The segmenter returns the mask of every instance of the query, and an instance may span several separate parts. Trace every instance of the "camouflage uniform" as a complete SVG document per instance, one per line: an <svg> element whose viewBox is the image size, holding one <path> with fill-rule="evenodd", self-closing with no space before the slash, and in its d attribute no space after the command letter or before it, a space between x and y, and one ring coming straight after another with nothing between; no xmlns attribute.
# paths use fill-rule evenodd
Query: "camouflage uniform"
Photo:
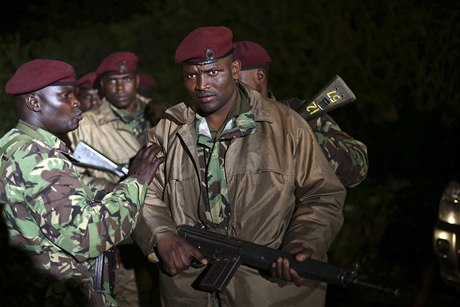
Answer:
<svg viewBox="0 0 460 307"><path fill-rule="evenodd" d="M328 114L324 114L316 119L307 120L314 133L330 165L345 187L350 188L356 186L366 178L368 170L368 158L366 145L355 139L340 129L337 123ZM286 99L281 101L296 110L301 106L302 101L296 98ZM275 99L272 93L270 99Z"/></svg>
<svg viewBox="0 0 460 307"><path fill-rule="evenodd" d="M84 141L111 160L119 164L128 164L130 160L146 144L146 133L150 125L145 118L145 112L146 100L138 94L135 101L138 107L137 112L134 116L115 107L104 97L99 108L90 110L84 113L82 121L77 129L68 133L71 148L75 148L80 141ZM137 271L146 274L144 270L151 269L155 272L154 264L149 263L136 245L124 243L118 248L120 259L115 276L115 288L114 293L119 306L141 306L144 302L148 303L151 290L140 291L140 289L151 287L152 280L144 278L139 283L136 279ZM110 183L115 183L119 181L119 177L109 172L88 168L78 168L83 179L88 185L103 189Z"/></svg>
<svg viewBox="0 0 460 307"><path fill-rule="evenodd" d="M0 202L6 205L3 210L11 244L27 251L34 266L45 275L64 281L85 292L86 299L91 300L91 305L100 306L116 306L115 299L111 297L107 280L100 291L96 292L93 276L97 257L114 245L128 237L136 224L139 210L144 200L148 185L134 177L128 177L111 192L103 197L98 197L96 190L88 188L71 162L71 153L64 143L54 135L44 130L30 126L21 121L0 140L0 145L2 157L0 165L1 178L0 183ZM61 286L52 288L45 285L42 292L48 301L57 305L69 305L62 303L68 291Z"/></svg>

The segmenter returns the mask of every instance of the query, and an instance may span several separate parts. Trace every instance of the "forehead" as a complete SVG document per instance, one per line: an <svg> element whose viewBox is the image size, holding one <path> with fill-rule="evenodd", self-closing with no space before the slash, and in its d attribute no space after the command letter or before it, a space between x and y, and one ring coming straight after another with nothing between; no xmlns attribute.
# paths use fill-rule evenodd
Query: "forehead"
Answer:
<svg viewBox="0 0 460 307"><path fill-rule="evenodd" d="M196 72L200 71L203 72L207 72L213 70L217 70L230 69L231 63L233 62L233 58L230 56L228 56L224 58L212 63L200 65L183 64L183 71L186 72Z"/></svg>
<svg viewBox="0 0 460 307"><path fill-rule="evenodd" d="M109 73L104 75L103 78L105 80L121 79L124 78L129 77L133 77L135 76L135 72L129 72L127 73Z"/></svg>
<svg viewBox="0 0 460 307"><path fill-rule="evenodd" d="M80 93L85 94L98 94L98 90L96 89L81 88L80 91Z"/></svg>
<svg viewBox="0 0 460 307"><path fill-rule="evenodd" d="M52 94L53 93L57 93L74 91L76 87L72 86L48 86L40 90L40 92Z"/></svg>

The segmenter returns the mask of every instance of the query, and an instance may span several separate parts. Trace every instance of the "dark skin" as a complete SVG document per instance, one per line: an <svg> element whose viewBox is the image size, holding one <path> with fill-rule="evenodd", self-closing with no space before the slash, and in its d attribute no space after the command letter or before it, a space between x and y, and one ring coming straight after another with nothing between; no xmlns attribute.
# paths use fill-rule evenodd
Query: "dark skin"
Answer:
<svg viewBox="0 0 460 307"><path fill-rule="evenodd" d="M242 70L241 69L238 80L248 85L260 93L265 97L269 96L268 95L268 74L266 70L262 68L254 68L256 69Z"/></svg>
<svg viewBox="0 0 460 307"><path fill-rule="evenodd" d="M77 96L77 97L81 103L81 107L82 111L83 112L87 111L99 105L100 103L100 98L97 90L95 89L84 88L80 88L80 90Z"/></svg>
<svg viewBox="0 0 460 307"><path fill-rule="evenodd" d="M129 73L118 74L108 73L103 76L100 82L102 91L109 102L119 109L123 109L132 113L136 112L137 104L136 106L135 100L137 92L137 88L139 83L139 78L135 72L127 72Z"/></svg>
<svg viewBox="0 0 460 307"><path fill-rule="evenodd" d="M204 65L183 65L184 84L196 107L198 113L206 117L207 122L211 130L217 130L223 125L228 114L236 102L237 96L237 82L240 71L240 61L234 60L232 55L213 63ZM206 265L207 261L199 250L185 241L177 235L170 235L160 239L156 244L157 251L164 264L166 271L173 276L190 268L192 256L202 264ZM273 262L271 270L272 277L292 282L299 286L304 285L305 279L299 276L296 271L290 268L288 259L280 257ZM304 261L311 257L311 253L308 249L302 248L294 248L290 252L295 255L296 261Z"/></svg>
<svg viewBox="0 0 460 307"><path fill-rule="evenodd" d="M21 120L56 135L64 134L78 128L79 122L82 118L82 112L80 109L80 102L75 95L75 87L69 86L49 86L31 93L21 95L17 97L17 107ZM157 143L140 150L130 164L129 176L135 176L149 183L151 182L160 164L164 161L164 157L159 158L155 157L160 153L161 149Z"/></svg>

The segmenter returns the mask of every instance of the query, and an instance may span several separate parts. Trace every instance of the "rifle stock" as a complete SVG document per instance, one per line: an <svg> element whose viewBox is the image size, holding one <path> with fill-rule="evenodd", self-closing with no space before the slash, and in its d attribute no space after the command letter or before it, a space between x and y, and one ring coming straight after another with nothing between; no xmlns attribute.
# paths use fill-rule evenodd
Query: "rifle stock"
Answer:
<svg viewBox="0 0 460 307"><path fill-rule="evenodd" d="M336 75L329 83L316 94L312 100L304 101L301 107L296 110L301 116L307 120L313 119L333 110L356 100L356 96L347 85L340 76Z"/></svg>
<svg viewBox="0 0 460 307"><path fill-rule="evenodd" d="M358 285L399 296L399 289L393 289L373 284L360 280L358 274L357 269L353 270L348 270L316 260L310 259L300 262L296 261L292 254L253 243L222 235L195 226L185 225L179 225L177 228L178 233L185 241L198 248L209 261L208 267L203 272L203 276L199 276L198 287L202 290L210 292L221 292L227 285L240 265L242 264L253 268L265 271L269 271L272 264L278 257L287 258L292 268L296 270L299 275L305 278L342 286L353 285Z"/></svg>

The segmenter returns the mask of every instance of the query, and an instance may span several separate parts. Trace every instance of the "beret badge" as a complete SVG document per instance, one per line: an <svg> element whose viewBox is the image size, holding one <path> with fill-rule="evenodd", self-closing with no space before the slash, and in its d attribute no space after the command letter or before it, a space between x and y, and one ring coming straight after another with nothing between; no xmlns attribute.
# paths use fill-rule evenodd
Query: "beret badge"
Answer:
<svg viewBox="0 0 460 307"><path fill-rule="evenodd" d="M206 48L205 51L205 56L206 62L210 61L214 61L216 60L215 55L215 53L213 49L211 48Z"/></svg>
<svg viewBox="0 0 460 307"><path fill-rule="evenodd" d="M124 60L120 63L119 68L119 72L122 73L127 73L128 71L128 67L126 61L127 60Z"/></svg>

